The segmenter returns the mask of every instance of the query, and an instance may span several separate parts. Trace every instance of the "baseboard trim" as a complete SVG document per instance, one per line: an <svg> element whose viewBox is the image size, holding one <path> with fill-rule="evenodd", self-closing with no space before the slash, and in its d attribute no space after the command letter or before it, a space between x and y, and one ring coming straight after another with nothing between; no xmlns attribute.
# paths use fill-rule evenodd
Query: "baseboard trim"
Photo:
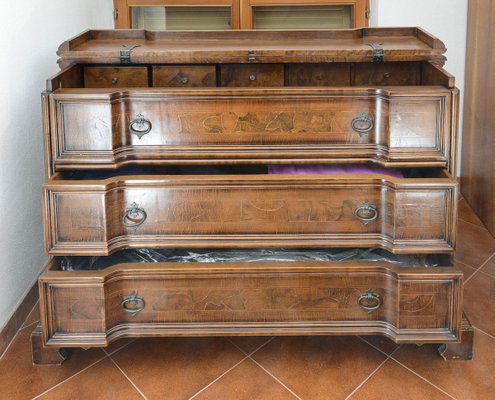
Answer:
<svg viewBox="0 0 495 400"><path fill-rule="evenodd" d="M5 325L0 334L0 357L2 356L17 333L22 326L31 311L38 300L39 296L38 289L38 282L37 279L33 285Z"/></svg>

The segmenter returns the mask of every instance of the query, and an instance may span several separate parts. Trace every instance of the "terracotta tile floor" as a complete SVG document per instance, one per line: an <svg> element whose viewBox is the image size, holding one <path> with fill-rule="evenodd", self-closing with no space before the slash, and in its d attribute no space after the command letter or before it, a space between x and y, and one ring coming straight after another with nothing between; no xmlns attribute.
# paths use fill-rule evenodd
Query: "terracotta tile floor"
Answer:
<svg viewBox="0 0 495 400"><path fill-rule="evenodd" d="M458 265L466 275L464 307L475 327L475 360L445 362L437 356L435 346L397 345L382 337L367 337L187 338L154 339L117 342L106 349L78 350L60 367L31 365L30 332L39 319L35 308L0 361L0 400L31 399L198 399L232 400L255 399L300 399L431 400L439 399L476 400L491 400L495 399L495 284L495 241L481 224L465 202L461 199L458 249Z"/></svg>

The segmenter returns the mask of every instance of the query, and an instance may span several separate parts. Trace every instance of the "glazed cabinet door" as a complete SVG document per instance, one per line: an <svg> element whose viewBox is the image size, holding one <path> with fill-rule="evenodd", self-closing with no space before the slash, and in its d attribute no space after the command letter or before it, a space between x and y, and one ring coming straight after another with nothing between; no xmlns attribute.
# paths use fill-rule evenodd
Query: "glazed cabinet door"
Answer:
<svg viewBox="0 0 495 400"><path fill-rule="evenodd" d="M114 0L114 6L115 28L126 29L169 30L216 30L239 29L239 0Z"/></svg>
<svg viewBox="0 0 495 400"><path fill-rule="evenodd" d="M298 0L246 0L241 3L241 29L347 29L368 26L369 10L369 0L320 0L316 1Z"/></svg>
<svg viewBox="0 0 495 400"><path fill-rule="evenodd" d="M379 175L208 175L200 176L179 176L119 176L97 181L73 181L60 179L56 176L44 185L44 208L47 251L53 255L106 255L121 248L160 247L319 247L381 247L397 253L432 252L450 252L454 250L457 183L449 178L402 179Z"/></svg>

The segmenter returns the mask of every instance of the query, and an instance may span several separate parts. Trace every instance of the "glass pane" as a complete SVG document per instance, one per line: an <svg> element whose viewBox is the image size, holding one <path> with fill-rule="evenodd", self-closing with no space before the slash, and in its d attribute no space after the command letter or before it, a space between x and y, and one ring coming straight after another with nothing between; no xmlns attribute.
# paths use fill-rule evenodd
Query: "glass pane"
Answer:
<svg viewBox="0 0 495 400"><path fill-rule="evenodd" d="M138 29L161 30L202 30L231 29L231 11L230 7L184 7L176 6L162 7L141 6L137 7L132 7L132 27Z"/></svg>
<svg viewBox="0 0 495 400"><path fill-rule="evenodd" d="M352 6L311 5L309 6L261 6L253 7L253 27L256 29L339 29L352 28Z"/></svg>

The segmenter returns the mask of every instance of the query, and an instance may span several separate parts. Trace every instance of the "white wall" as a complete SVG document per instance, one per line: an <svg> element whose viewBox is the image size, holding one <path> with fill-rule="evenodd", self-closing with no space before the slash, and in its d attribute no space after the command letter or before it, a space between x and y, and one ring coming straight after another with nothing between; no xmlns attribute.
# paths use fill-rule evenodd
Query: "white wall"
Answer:
<svg viewBox="0 0 495 400"><path fill-rule="evenodd" d="M457 86L461 92L460 122L459 126L462 127L462 119L464 84L467 20L467 8L468 0L371 0L370 26L417 26L423 28L443 41L447 48L447 61L445 68L456 77ZM460 173L460 156L458 156L458 170ZM459 155L461 147L461 142L459 142ZM460 129L460 140L462 133Z"/></svg>
<svg viewBox="0 0 495 400"><path fill-rule="evenodd" d="M47 259L43 250L41 199L40 187L44 179L40 94L44 89L45 79L58 71L56 52L58 45L66 39L90 27L113 28L112 0L17 0L2 2L0 30L0 245L0 330L7 321L37 277Z"/></svg>

